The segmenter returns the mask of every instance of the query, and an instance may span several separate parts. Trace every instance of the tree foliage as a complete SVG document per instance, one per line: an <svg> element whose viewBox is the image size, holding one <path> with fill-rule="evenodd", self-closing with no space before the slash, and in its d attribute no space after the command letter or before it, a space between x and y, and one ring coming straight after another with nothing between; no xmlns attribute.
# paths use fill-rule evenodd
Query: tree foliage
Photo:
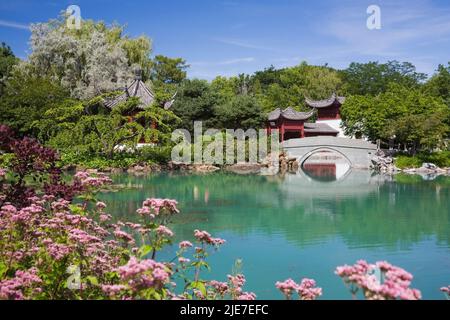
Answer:
<svg viewBox="0 0 450 320"><path fill-rule="evenodd" d="M442 147L449 130L448 125L443 121L449 117L449 109L440 99L423 93L420 89L412 89L396 84L391 84L386 92L376 96L364 95L366 96L357 95L349 97L344 104L341 111L345 130L348 135L362 135L374 142L378 139L386 140L393 139L397 142L415 149L421 146L430 150L437 147Z"/></svg>
<svg viewBox="0 0 450 320"><path fill-rule="evenodd" d="M31 53L28 58L29 61L21 64L29 67L30 72L39 77L46 77L58 81L65 89L69 90L72 98L89 99L103 93L123 87L133 79L132 65L139 65L144 71L144 75L149 76L151 64L150 56L151 48L151 43L149 39L143 36L133 39L123 35L123 28L116 25L107 27L103 22L83 21L81 30L72 30L67 28L63 16L61 18L44 23L33 24L31 28Z"/></svg>
<svg viewBox="0 0 450 320"><path fill-rule="evenodd" d="M0 48L0 96L2 96L4 89L5 83L11 72L13 68L19 61L19 59L15 56L10 47L3 42L2 41Z"/></svg>
<svg viewBox="0 0 450 320"><path fill-rule="evenodd" d="M426 79L426 75L422 73L418 73L415 66L411 63L407 62L390 61L383 64L378 62L358 63L351 63L349 67L342 71L342 77L345 84L344 91L347 95L376 95L387 91L391 83L396 83L409 88L417 88L422 81Z"/></svg>

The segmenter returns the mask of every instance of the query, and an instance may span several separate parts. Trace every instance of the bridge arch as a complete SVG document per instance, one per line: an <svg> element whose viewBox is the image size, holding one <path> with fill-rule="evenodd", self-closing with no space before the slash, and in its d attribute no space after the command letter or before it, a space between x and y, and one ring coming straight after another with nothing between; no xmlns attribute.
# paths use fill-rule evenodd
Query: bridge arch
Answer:
<svg viewBox="0 0 450 320"><path fill-rule="evenodd" d="M346 160L349 164L351 166L353 165L351 160L348 158L346 154L337 149L330 147L318 147L297 158L297 162L298 162L300 167L302 167L305 161L309 158L316 153L323 151L330 151L338 154L345 158Z"/></svg>
<svg viewBox="0 0 450 320"><path fill-rule="evenodd" d="M304 164L305 160L315 153L321 150L327 150L340 155L349 163L352 168L370 168L371 164L371 160L377 149L376 145L363 140L343 138L323 136L316 137L309 137L305 138L288 140L282 143L282 149L286 151L289 157L296 158L300 165Z"/></svg>

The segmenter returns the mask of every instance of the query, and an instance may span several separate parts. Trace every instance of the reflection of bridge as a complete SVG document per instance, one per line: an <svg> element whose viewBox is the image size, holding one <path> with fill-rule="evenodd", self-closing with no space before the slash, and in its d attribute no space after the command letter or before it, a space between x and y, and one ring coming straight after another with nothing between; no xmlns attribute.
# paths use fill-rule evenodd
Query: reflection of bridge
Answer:
<svg viewBox="0 0 450 320"><path fill-rule="evenodd" d="M336 152L344 157L349 163L352 168L369 168L371 164L371 160L377 150L376 145L363 140L350 139L346 138L341 138L326 136L319 136L317 137L313 137L298 139L293 139L283 142L282 147L287 153L289 157L296 157L300 165L301 165L311 156L317 152L328 151Z"/></svg>

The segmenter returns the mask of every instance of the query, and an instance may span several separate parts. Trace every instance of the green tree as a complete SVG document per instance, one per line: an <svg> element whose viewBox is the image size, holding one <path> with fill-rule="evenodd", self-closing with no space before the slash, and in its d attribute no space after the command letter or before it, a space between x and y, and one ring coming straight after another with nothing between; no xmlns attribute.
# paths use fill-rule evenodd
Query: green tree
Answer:
<svg viewBox="0 0 450 320"><path fill-rule="evenodd" d="M344 83L344 92L348 95L376 95L387 91L391 83L396 83L409 88L417 88L422 81L426 79L426 75L422 73L418 73L414 65L408 62L389 61L388 63L382 64L378 62L358 63L351 63L349 67L341 73Z"/></svg>
<svg viewBox="0 0 450 320"><path fill-rule="evenodd" d="M18 63L19 59L15 56L10 47L3 42L2 41L0 48L0 98L2 95L4 90L5 84L5 83L11 72L13 67Z"/></svg>
<svg viewBox="0 0 450 320"><path fill-rule="evenodd" d="M261 94L257 95L263 106L264 111L269 112L278 107L285 108L290 106L299 109L303 109L305 96L315 99L324 99L330 97L333 92L338 92L341 85L341 79L336 71L326 66L311 66L304 62L297 66L280 70L275 70L271 68L255 74L252 81L255 88L261 88Z"/></svg>
<svg viewBox="0 0 450 320"><path fill-rule="evenodd" d="M424 86L424 91L434 96L443 98L446 102L450 108L450 61L447 66L439 65L437 73L432 76Z"/></svg>
<svg viewBox="0 0 450 320"><path fill-rule="evenodd" d="M364 95L349 96L341 109L344 128L348 135L363 135L373 142L379 139L386 141L394 138L396 142L415 150L420 148L431 149L442 146L448 133L448 126L445 122L449 115L449 109L441 99L424 93L419 89L413 89L396 84L390 84L386 92L376 96Z"/></svg>
<svg viewBox="0 0 450 320"><path fill-rule="evenodd" d="M259 129L264 122L265 118L259 103L254 97L246 95L237 95L228 102L215 108L215 112L218 129L236 129L241 128L246 130L250 128Z"/></svg>
<svg viewBox="0 0 450 320"><path fill-rule="evenodd" d="M37 123L40 138L59 151L73 153L86 156L97 155L112 158L116 151L125 148L133 149L139 141L150 143L167 144L170 139L170 134L180 120L173 113L158 106L147 106L144 110L137 108L140 100L133 98L117 106L111 111L101 106L101 96L86 103L74 101L67 101L46 111L42 120Z"/></svg>
<svg viewBox="0 0 450 320"><path fill-rule="evenodd" d="M186 79L181 85L175 102L171 110L182 120L181 127L191 131L193 131L193 121L203 121L203 127L212 127L214 124L215 108L218 104L220 98L217 92L211 90L210 84L206 81L196 79L192 80Z"/></svg>
<svg viewBox="0 0 450 320"><path fill-rule="evenodd" d="M134 65L139 65L144 72L144 76L148 77L150 73L151 62L150 58L151 46L150 39L144 36L135 39L123 35L123 27L116 25L108 26L103 22L98 22L90 20L84 20L79 31L66 28L65 17L61 16L46 23L40 23L32 25L30 42L31 48L31 53L28 58L28 62L21 63L21 67L25 67L37 77L46 77L57 80L63 87L69 91L71 96L78 99L90 99L101 94L115 90L130 83L134 77L132 70Z"/></svg>
<svg viewBox="0 0 450 320"><path fill-rule="evenodd" d="M59 84L47 77L38 77L25 72L18 71L14 71L13 74L6 84L2 98L0 100L0 123L6 124L12 128L17 132L21 134L31 135L35 136L37 133L33 126L35 122L41 120L48 109L64 101L69 95L68 91L62 88Z"/></svg>
<svg viewBox="0 0 450 320"><path fill-rule="evenodd" d="M179 84L186 79L186 70L189 66L185 63L187 62L181 58L171 58L161 55L156 55L153 61L153 67L151 73L151 80L156 84L162 83L165 84Z"/></svg>

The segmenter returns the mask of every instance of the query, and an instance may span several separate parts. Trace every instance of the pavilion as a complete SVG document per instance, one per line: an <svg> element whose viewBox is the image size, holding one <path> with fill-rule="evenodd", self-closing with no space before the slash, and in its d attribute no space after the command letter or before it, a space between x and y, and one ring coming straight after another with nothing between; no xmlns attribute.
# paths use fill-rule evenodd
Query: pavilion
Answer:
<svg viewBox="0 0 450 320"><path fill-rule="evenodd" d="M135 78L131 85L123 89L123 93L119 95L113 99L105 102L105 106L110 109L112 109L122 102L127 101L130 97L135 97L139 98L140 102L137 108L143 110L148 106L154 103L156 99L154 94L146 85L142 80L141 74L141 70L135 70ZM171 108L175 100L176 92L171 100L163 103L161 107L167 110Z"/></svg>
<svg viewBox="0 0 450 320"><path fill-rule="evenodd" d="M317 110L317 116L316 125L322 126L323 128L328 127L337 132L337 137L346 137L342 129L342 122L340 113L340 109L342 105L345 101L345 97L339 96L338 97L334 92L331 97L327 99L318 101L309 99L305 97L305 101L306 105L312 108Z"/></svg>
<svg viewBox="0 0 450 320"><path fill-rule="evenodd" d="M109 100L105 100L105 106L111 110L120 104L124 102L133 97L139 98L139 102L140 102L137 106L137 110L130 114L128 120L130 122L134 121L135 115L140 111L144 110L155 102L156 98L154 94L146 84L142 81L141 70L137 69L139 70L135 70L135 78L133 82L128 86L124 88L122 93L114 98ZM165 102L160 105L160 107L166 110L170 109L175 101L175 97L177 93L175 93L170 100ZM147 126L153 129L157 129L157 124L153 121L149 123L142 123L142 125ZM140 142L141 144L145 144L143 137Z"/></svg>
<svg viewBox="0 0 450 320"><path fill-rule="evenodd" d="M309 137L324 136L342 137L345 136L341 128L340 108L346 98L337 96L334 93L329 99L317 101L305 98L306 105L313 109L308 112L303 112L297 111L290 107L283 110L278 108L268 114L267 130L269 134L274 130L279 130L281 142L292 139ZM307 122L317 113L317 119L315 123Z"/></svg>

